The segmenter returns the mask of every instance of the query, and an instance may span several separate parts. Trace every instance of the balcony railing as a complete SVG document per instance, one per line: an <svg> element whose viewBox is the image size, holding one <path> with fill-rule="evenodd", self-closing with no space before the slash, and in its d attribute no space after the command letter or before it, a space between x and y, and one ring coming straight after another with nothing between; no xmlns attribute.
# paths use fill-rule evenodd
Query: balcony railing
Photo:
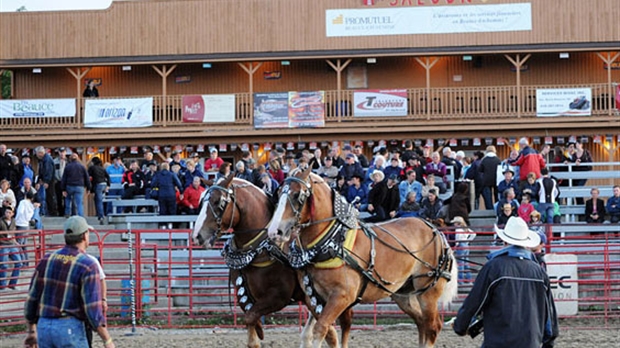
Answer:
<svg viewBox="0 0 620 348"><path fill-rule="evenodd" d="M522 86L520 92L516 86L444 88L418 88L408 89L408 115L401 117L365 117L361 118L353 116L353 91L349 90L340 91L334 90L325 91L325 123L360 121L358 122L394 120L458 120L462 121L489 120L501 122L502 118L510 118L519 117L527 119L536 118L536 90L542 88L572 88L581 87L592 88L592 98L591 107L593 116L604 116L617 113L612 86L605 84L576 85ZM78 117L0 118L0 126L4 129L83 128L84 99L78 99ZM153 126L158 127L171 127L184 125L182 117L182 96L177 95L169 96L153 96ZM249 93L236 93L235 125L253 126L253 99ZM125 96L119 98L134 98L138 96Z"/></svg>

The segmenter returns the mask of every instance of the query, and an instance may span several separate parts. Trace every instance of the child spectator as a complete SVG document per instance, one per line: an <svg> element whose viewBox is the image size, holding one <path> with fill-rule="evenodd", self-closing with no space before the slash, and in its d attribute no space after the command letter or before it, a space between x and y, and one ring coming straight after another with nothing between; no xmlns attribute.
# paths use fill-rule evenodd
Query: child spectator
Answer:
<svg viewBox="0 0 620 348"><path fill-rule="evenodd" d="M531 203L531 198L529 194L526 193L522 195L521 203L517 210L518 216L522 218L525 221L529 221L531 216L531 213L535 211L534 207Z"/></svg>

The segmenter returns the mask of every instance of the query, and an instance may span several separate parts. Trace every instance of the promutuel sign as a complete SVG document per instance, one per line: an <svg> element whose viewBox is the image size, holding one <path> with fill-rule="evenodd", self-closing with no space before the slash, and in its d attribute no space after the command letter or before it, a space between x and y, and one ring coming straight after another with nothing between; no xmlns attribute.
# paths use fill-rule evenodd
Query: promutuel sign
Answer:
<svg viewBox="0 0 620 348"><path fill-rule="evenodd" d="M545 257L549 278L551 282L551 287L558 315L576 315L578 311L578 282L577 262L578 260L576 255L561 254L547 254Z"/></svg>
<svg viewBox="0 0 620 348"><path fill-rule="evenodd" d="M362 90L354 92L354 116L359 117L395 116L407 116L407 91L404 89L395 89L393 90Z"/></svg>
<svg viewBox="0 0 620 348"><path fill-rule="evenodd" d="M532 31L532 12L530 3L509 3L505 4L478 5L399 7L352 9L332 9L326 10L326 37L332 37L398 35L468 33L518 31Z"/></svg>

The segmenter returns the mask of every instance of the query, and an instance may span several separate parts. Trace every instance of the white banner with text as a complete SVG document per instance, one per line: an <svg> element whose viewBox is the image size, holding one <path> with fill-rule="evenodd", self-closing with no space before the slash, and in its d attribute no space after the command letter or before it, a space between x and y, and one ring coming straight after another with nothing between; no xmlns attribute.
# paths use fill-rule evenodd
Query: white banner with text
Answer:
<svg viewBox="0 0 620 348"><path fill-rule="evenodd" d="M422 34L474 33L485 32L527 31L532 31L532 12L530 3L515 3L513 4L492 4L482 5L440 6L397 8L341 9L326 10L326 37L401 35Z"/></svg>
<svg viewBox="0 0 620 348"><path fill-rule="evenodd" d="M394 116L406 116L408 111L407 104L407 90L403 89L395 89L393 90L360 90L354 92L354 105L353 114L357 117L371 117Z"/></svg>
<svg viewBox="0 0 620 348"><path fill-rule="evenodd" d="M76 113L76 99L33 99L29 100L0 100L0 118L6 118L31 117L75 117Z"/></svg>
<svg viewBox="0 0 620 348"><path fill-rule="evenodd" d="M84 116L84 126L90 128L125 128L148 127L153 125L153 97L146 98L126 99L89 99L85 101Z"/></svg>
<svg viewBox="0 0 620 348"><path fill-rule="evenodd" d="M591 88L568 88L564 89L536 89L536 110L537 116L542 117L565 116L590 116L592 111L591 106L592 96L592 92Z"/></svg>

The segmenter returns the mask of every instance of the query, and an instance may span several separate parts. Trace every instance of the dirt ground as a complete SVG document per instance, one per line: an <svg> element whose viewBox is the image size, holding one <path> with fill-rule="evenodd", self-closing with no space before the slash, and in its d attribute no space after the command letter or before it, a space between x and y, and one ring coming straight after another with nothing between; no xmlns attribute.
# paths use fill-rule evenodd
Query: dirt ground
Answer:
<svg viewBox="0 0 620 348"><path fill-rule="evenodd" d="M246 341L246 335L245 330L212 328L208 329L176 330L155 330L143 328L138 328L135 336L127 329L112 329L111 333L118 348L172 347L215 347L219 348L238 347L245 347ZM350 348L361 348L412 347L417 346L417 335L413 325L403 324L384 327L380 330L354 330L351 335ZM555 347L564 348L584 348L591 347L604 348L608 347L613 348L619 347L620 334L617 329L600 330L576 329L564 326L560 336ZM299 328L267 328L265 332L265 338L262 347L279 348L298 347L300 342ZM471 348L480 347L482 340L482 335L473 340L468 337L459 337L451 331L445 329L440 335L436 347L447 348ZM0 338L0 348L13 348L22 347L23 335ZM95 347L103 347L102 341L95 337Z"/></svg>

